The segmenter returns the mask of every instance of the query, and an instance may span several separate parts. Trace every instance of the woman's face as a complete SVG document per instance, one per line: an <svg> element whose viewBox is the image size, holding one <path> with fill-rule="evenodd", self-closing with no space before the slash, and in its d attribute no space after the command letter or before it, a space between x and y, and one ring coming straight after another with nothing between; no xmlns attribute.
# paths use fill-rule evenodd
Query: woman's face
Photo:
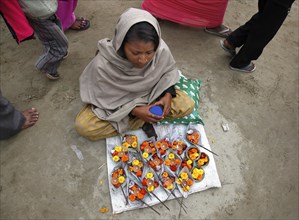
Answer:
<svg viewBox="0 0 299 220"><path fill-rule="evenodd" d="M135 40L134 41L126 42L124 45L124 52L126 56L127 59L137 68L142 68L147 65L148 61L149 63L153 57L155 53L154 48L155 50L155 46L153 42L151 41L147 42Z"/></svg>

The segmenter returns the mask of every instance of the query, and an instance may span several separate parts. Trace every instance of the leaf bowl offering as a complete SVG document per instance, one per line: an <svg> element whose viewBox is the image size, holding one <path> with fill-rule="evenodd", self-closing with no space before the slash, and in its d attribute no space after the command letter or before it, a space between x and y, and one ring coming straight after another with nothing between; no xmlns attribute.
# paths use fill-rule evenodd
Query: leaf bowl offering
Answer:
<svg viewBox="0 0 299 220"><path fill-rule="evenodd" d="M170 141L168 137L166 137L162 139L161 140L156 142L156 147L160 155L163 156L165 155L167 150L172 146Z"/></svg>
<svg viewBox="0 0 299 220"><path fill-rule="evenodd" d="M128 188L128 197L129 201L133 203L134 202L139 200L139 201L144 199L144 198L147 193L147 192L144 188L139 186L138 184L133 181L130 181L128 185L129 185Z"/></svg>
<svg viewBox="0 0 299 220"><path fill-rule="evenodd" d="M187 194L185 193L189 192L191 187L194 183L194 181L189 171L184 167L179 173L177 178L176 179L176 183L178 184L179 188L181 191L184 197L187 197Z"/></svg>
<svg viewBox="0 0 299 220"><path fill-rule="evenodd" d="M142 161L141 158L137 157L136 155L132 154L131 158L133 158L128 162L127 171L134 176L136 176L138 179L141 178L143 172L143 168L144 166Z"/></svg>
<svg viewBox="0 0 299 220"><path fill-rule="evenodd" d="M194 166L196 167L192 168L191 173L192 178L197 182L199 182L203 180L205 175L205 173L204 169L198 166Z"/></svg>
<svg viewBox="0 0 299 220"><path fill-rule="evenodd" d="M165 166L169 167L170 170L174 172L176 172L180 166L181 164L181 159L174 151L170 150L168 154L166 156L164 160L164 162Z"/></svg>
<svg viewBox="0 0 299 220"><path fill-rule="evenodd" d="M171 148L175 151L176 151L178 155L182 155L186 149L187 148L187 144L185 143L186 142L180 139L177 139L173 141L172 144Z"/></svg>
<svg viewBox="0 0 299 220"><path fill-rule="evenodd" d="M144 158L145 160L149 160L152 155L157 151L155 147L155 144L153 140L150 139L148 140L143 141L140 145L140 151L143 159Z"/></svg>
<svg viewBox="0 0 299 220"><path fill-rule="evenodd" d="M163 165L163 161L156 152L150 159L148 162L148 166L152 168L154 171L159 172L161 169L162 163Z"/></svg>
<svg viewBox="0 0 299 220"><path fill-rule="evenodd" d="M193 128L188 128L187 131L186 137L187 141L193 144L196 144L194 145L200 144L200 140L201 136L199 131Z"/></svg>
<svg viewBox="0 0 299 220"><path fill-rule="evenodd" d="M186 157L191 160L194 161L198 160L200 157L200 151L199 147L195 146L196 145L193 145L189 146L186 150Z"/></svg>
<svg viewBox="0 0 299 220"><path fill-rule="evenodd" d="M118 162L122 161L122 162L126 163L129 159L127 148L122 146L115 146L111 151L112 160L117 163Z"/></svg>
<svg viewBox="0 0 299 220"><path fill-rule="evenodd" d="M123 168L121 167L115 167L111 174L111 183L115 188L119 188L121 185L126 183L126 180L127 178Z"/></svg>
<svg viewBox="0 0 299 220"><path fill-rule="evenodd" d="M136 135L126 134L125 134L122 139L122 145L123 147L128 149L129 148L137 149L138 145L138 140Z"/></svg>
<svg viewBox="0 0 299 220"><path fill-rule="evenodd" d="M202 152L201 153L199 158L196 162L196 164L201 167L207 166L208 165L210 160L209 157L206 153Z"/></svg>

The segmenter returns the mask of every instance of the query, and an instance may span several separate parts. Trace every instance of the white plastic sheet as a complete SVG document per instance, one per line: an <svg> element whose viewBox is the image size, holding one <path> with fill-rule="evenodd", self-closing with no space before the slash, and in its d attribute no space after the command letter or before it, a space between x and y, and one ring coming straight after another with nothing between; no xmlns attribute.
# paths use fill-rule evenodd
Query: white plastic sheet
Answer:
<svg viewBox="0 0 299 220"><path fill-rule="evenodd" d="M113 148L118 145L121 145L121 136L116 136L118 137L106 138L107 159L108 177L111 200L113 211L114 214L119 213L130 210L147 207L144 205L138 204L130 204L126 205L126 200L120 188L116 190L111 184L111 173L113 169L116 165L111 156L110 153ZM205 177L201 182L197 182L192 185L189 193L190 194L206 190L210 188L217 187L221 187L221 183L218 174L213 154L202 148L200 150L208 155L210 160L208 166L204 167L205 173ZM185 136L188 125L159 125L155 126L156 132L158 135L158 140L166 135L170 135L175 132ZM202 125L199 124L194 126L200 132L201 136L201 144L207 149L211 150L204 128ZM132 134L137 136L139 144L148 138L142 130L127 132L127 134ZM168 200L175 198L171 195L169 199L167 193L159 187L154 193L159 197L160 200L164 201L168 198ZM154 205L160 203L155 197L151 198L145 197L144 202L150 205ZM178 197L182 196L177 189L174 194Z"/></svg>

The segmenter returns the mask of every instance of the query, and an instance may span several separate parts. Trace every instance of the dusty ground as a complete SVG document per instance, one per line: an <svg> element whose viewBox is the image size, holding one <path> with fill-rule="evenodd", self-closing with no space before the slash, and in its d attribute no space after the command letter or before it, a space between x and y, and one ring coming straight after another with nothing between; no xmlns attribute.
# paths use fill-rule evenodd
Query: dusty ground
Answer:
<svg viewBox="0 0 299 220"><path fill-rule="evenodd" d="M290 14L276 36L265 49L262 55L256 63L258 69L252 74L241 74L228 69L228 59L219 46L220 38L209 35L199 29L185 27L165 21L161 22L162 34L172 51L179 67L188 77L202 79L200 112L206 124L205 128L212 149L222 155L215 158L217 167L223 188L212 189L191 195L186 201L188 205L188 214L182 213L181 219L298 219L298 4L296 0ZM82 105L79 95L78 79L83 69L93 56L99 39L112 36L118 16L128 7L140 7L141 0L97 0L80 0L76 14L91 19L91 28L84 32L68 31L66 34L70 41L69 56L60 67L61 80L52 83L34 69L34 64L42 48L38 40L25 42L18 46L14 41L1 19L1 91L19 110L34 106L40 111L40 119L35 126L20 133L16 136L0 143L1 162L0 185L0 219L178 219L178 205L174 200L166 203L172 208L170 213L161 205L154 206L163 214L159 217L149 209L142 209L112 216L107 180L107 167L97 168L106 162L105 141L91 142L77 135L74 129L74 118ZM257 11L257 1L230 1L224 23L235 29ZM84 161L78 160L71 148L72 143L77 145L84 155ZM223 132L220 125L222 121L227 122L231 128L229 132ZM110 211L104 214L99 213L100 207L108 207Z"/></svg>

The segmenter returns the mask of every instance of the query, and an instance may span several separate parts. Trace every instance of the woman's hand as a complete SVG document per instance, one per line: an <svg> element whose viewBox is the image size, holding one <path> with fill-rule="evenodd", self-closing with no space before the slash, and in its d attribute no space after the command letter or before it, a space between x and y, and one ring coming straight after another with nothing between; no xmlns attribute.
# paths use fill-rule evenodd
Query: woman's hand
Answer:
<svg viewBox="0 0 299 220"><path fill-rule="evenodd" d="M149 111L150 107L154 106L152 105L148 105L150 106L138 106L134 108L131 112L132 115L137 117L146 122L153 123L155 123L160 121L164 118L161 116L160 116L153 114Z"/></svg>
<svg viewBox="0 0 299 220"><path fill-rule="evenodd" d="M172 95L170 93L166 93L160 100L154 103L154 105L159 105L163 106L163 117L168 115L171 109L171 107Z"/></svg>

